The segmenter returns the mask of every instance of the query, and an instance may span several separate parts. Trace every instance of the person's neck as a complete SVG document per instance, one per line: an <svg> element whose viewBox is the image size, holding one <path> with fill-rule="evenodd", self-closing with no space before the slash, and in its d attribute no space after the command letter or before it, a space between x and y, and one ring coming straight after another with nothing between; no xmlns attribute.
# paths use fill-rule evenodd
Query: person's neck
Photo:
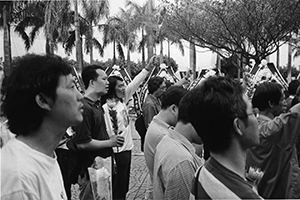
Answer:
<svg viewBox="0 0 300 200"><path fill-rule="evenodd" d="M263 111L260 111L260 114L265 116L271 119L274 119L274 117L273 113L267 110Z"/></svg>
<svg viewBox="0 0 300 200"><path fill-rule="evenodd" d="M216 160L222 165L231 171L237 174L244 179L245 179L245 168L246 156L246 152L244 152L233 150L231 147L231 149L223 153L218 154L211 152L210 151L210 156Z"/></svg>
<svg viewBox="0 0 300 200"><path fill-rule="evenodd" d="M95 92L88 90L87 89L84 95L87 99L88 98L93 101L96 101L100 99L99 94L98 96Z"/></svg>
<svg viewBox="0 0 300 200"><path fill-rule="evenodd" d="M175 126L175 124L172 124L171 119L170 121L170 116L167 110L163 110L159 111L159 112L156 117L158 117L156 118L166 123L171 126Z"/></svg>
<svg viewBox="0 0 300 200"><path fill-rule="evenodd" d="M175 132L176 131L185 137L189 142L193 143L192 131L194 131L190 129L192 128L191 126L193 125L189 124L191 123L185 124L180 121L178 121L174 128Z"/></svg>
<svg viewBox="0 0 300 200"><path fill-rule="evenodd" d="M22 135L17 136L17 139L23 142L31 148L44 154L53 158L54 158L54 151L59 143L62 137L65 133L66 129L61 128L57 128L57 126L53 126L53 124L47 124L47 122L43 122L40 128L26 136Z"/></svg>

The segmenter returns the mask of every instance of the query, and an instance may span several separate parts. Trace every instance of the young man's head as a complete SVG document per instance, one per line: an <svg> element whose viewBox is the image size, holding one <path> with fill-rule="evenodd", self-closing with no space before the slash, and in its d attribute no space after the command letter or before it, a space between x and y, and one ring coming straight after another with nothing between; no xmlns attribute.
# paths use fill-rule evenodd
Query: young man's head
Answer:
<svg viewBox="0 0 300 200"><path fill-rule="evenodd" d="M228 150L232 145L233 140L238 140L243 148L248 148L258 144L259 143L258 128L258 123L244 89L240 84L240 83L226 77L216 76L208 78L199 86L190 91L180 102L178 120L191 123L206 146L207 146L211 153L223 153Z"/></svg>
<svg viewBox="0 0 300 200"><path fill-rule="evenodd" d="M86 67L85 67L82 72L82 79L86 90L88 90L88 92L92 92L94 93L99 97L100 97L104 95L108 92L109 84L107 75L105 72L103 67L99 65L90 65Z"/></svg>
<svg viewBox="0 0 300 200"><path fill-rule="evenodd" d="M82 101L82 96L75 87L73 77L71 73L72 69L63 59L57 56L48 56L29 54L20 58L17 62L15 67L2 88L3 98L3 102L2 106L3 114L8 118L8 126L11 131L12 132L18 135L29 135L39 129L43 122L47 120L54 121L53 125L65 128L75 125L82 121L83 118L81 113Z"/></svg>
<svg viewBox="0 0 300 200"><path fill-rule="evenodd" d="M261 111L266 111L272 113L274 117L277 116L286 110L287 103L286 102L284 93L283 89L281 85L275 82L264 82L257 86L257 87L254 94L252 99L252 103L253 107L257 108Z"/></svg>
<svg viewBox="0 0 300 200"><path fill-rule="evenodd" d="M296 92L298 88L300 85L300 81L298 80L294 80L290 82L288 88L289 95L296 95Z"/></svg>
<svg viewBox="0 0 300 200"><path fill-rule="evenodd" d="M164 93L167 88L166 89L166 84L163 78L158 76L157 76L150 78L150 79L148 83L148 89L149 93L153 95L158 98Z"/></svg>
<svg viewBox="0 0 300 200"><path fill-rule="evenodd" d="M162 96L162 110L164 111L168 111L170 118L168 119L169 123L169 125L174 126L176 125L178 117L178 113L179 103L180 101L183 97L188 91L181 86L170 86L164 93Z"/></svg>

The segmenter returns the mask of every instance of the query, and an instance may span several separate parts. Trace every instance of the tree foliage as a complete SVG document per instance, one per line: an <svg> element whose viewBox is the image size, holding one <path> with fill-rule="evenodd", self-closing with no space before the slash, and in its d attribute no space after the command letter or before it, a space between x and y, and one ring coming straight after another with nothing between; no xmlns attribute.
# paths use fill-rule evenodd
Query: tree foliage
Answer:
<svg viewBox="0 0 300 200"><path fill-rule="evenodd" d="M300 0L199 0L180 0L172 4L168 8L168 27L174 34L178 34L184 39L188 41L194 41L197 46L206 47L224 57L229 57L236 54L248 59L252 58L258 63L269 55L273 53L285 42L289 41L293 33L298 31L300 24Z"/></svg>

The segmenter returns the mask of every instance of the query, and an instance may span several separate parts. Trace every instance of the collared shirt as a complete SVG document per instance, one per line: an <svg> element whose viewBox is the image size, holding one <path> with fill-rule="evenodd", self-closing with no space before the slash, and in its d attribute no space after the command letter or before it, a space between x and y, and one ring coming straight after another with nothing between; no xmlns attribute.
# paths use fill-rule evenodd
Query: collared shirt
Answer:
<svg viewBox="0 0 300 200"><path fill-rule="evenodd" d="M247 181L237 174L230 170L225 167L213 158L211 156L208 161L200 168L197 171L193 182L193 186L191 191L191 195L190 199L251 199L262 199L257 193L255 186L251 183Z"/></svg>
<svg viewBox="0 0 300 200"><path fill-rule="evenodd" d="M163 121L157 118L159 117L155 116L154 117L148 128L145 139L144 148L144 154L148 170L149 170L149 173L151 182L152 182L153 176L154 157L157 145L166 134L168 134L168 128L171 127L170 125Z"/></svg>
<svg viewBox="0 0 300 200"><path fill-rule="evenodd" d="M111 148L106 148L100 149L96 151L88 151L78 150L77 146L78 144L89 143L92 139L99 140L109 140L109 136L107 132L102 108L98 102L98 101L95 102L88 98L84 97L83 104L83 121L77 126L73 127L75 134L73 138L68 142L68 146L72 150L80 152L83 165L81 172L81 175L93 162L95 157L98 156L105 158L111 156L113 152Z"/></svg>
<svg viewBox="0 0 300 200"><path fill-rule="evenodd" d="M162 138L161 142L157 145L154 162L153 187L154 185L153 194L154 199L189 199L190 192L194 175L198 167L199 167L205 162L201 158L196 155L195 149L191 143L182 135L174 130L170 129L168 131L169 133Z"/></svg>
<svg viewBox="0 0 300 200"><path fill-rule="evenodd" d="M258 118L259 125L260 141L259 145L248 150L246 162L248 166L260 168L264 173L258 185L258 192L263 198L272 199L277 198L284 199L286 198L291 199L293 198L300 199L300 175L296 147L296 140L300 132L300 103L291 108L290 112L282 114L272 119L262 115Z"/></svg>
<svg viewBox="0 0 300 200"><path fill-rule="evenodd" d="M144 119L146 128L148 128L148 127L154 116L158 114L158 113L161 109L161 104L160 100L153 95L152 94L148 94L142 107Z"/></svg>

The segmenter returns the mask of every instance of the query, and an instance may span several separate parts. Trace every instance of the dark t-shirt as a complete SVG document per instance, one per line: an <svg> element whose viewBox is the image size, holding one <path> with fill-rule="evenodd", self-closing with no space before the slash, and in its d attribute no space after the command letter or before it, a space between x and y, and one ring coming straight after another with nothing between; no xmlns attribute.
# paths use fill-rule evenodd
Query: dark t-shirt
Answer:
<svg viewBox="0 0 300 200"><path fill-rule="evenodd" d="M107 158L113 154L112 148L106 148L100 149L96 151L90 151L78 150L77 145L87 143L93 139L98 140L109 140L109 136L107 132L105 123L103 110L101 106L98 102L94 102L91 100L85 97L83 101L84 106L83 107L84 112L83 113L83 122L73 128L75 134L71 141L68 144L69 149L77 154L80 158L80 163L82 164L81 175L89 167L90 167L94 160L97 155L103 158Z"/></svg>

